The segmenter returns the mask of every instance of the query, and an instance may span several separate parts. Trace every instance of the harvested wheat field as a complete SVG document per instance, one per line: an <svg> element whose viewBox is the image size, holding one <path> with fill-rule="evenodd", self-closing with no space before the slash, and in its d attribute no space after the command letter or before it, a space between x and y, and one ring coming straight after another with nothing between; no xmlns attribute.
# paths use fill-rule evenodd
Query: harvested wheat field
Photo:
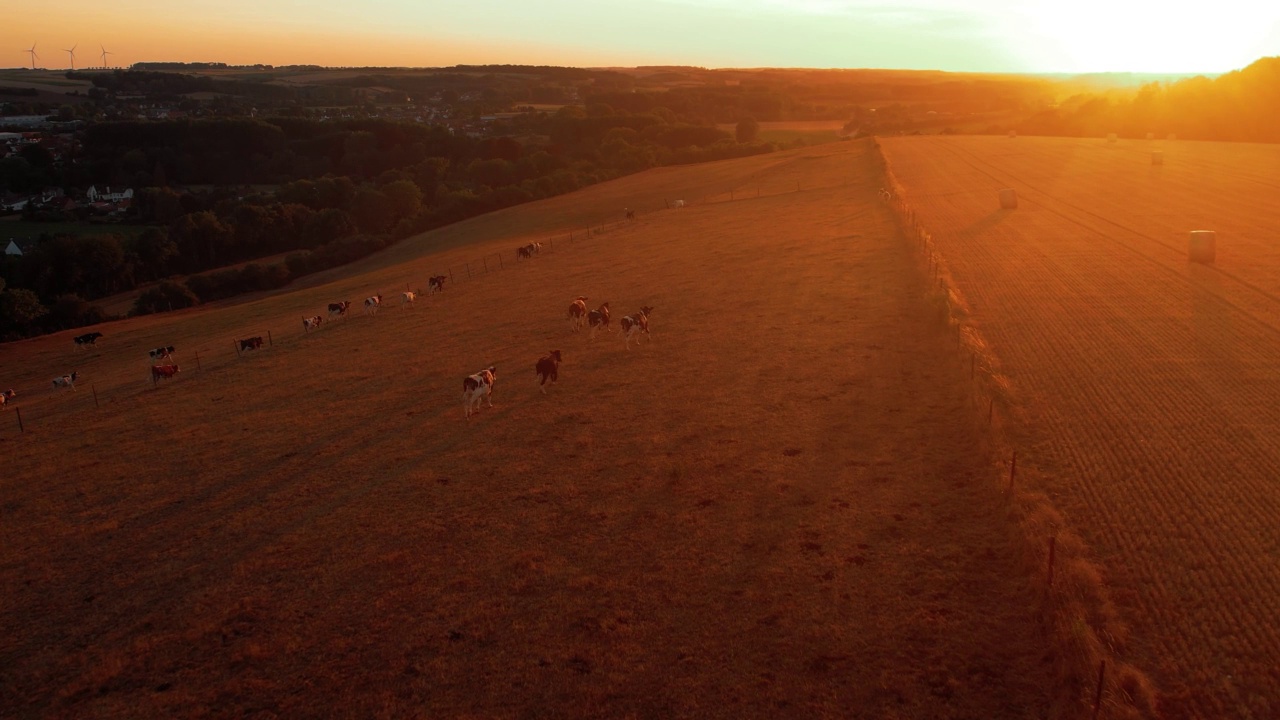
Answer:
<svg viewBox="0 0 1280 720"><path fill-rule="evenodd" d="M1042 718L1076 711L1054 705L1051 669L1022 555L952 337L925 296L926 282L876 192L881 182L871 144L843 143L764 157L651 172L452 226L272 296L110 324L93 350L73 351L70 333L0 346L0 385L16 387L28 432L17 433L12 410L1 414L0 715L7 717L693 717ZM571 333L565 311L579 293L621 315L652 305L652 337L627 350L619 333ZM382 291L389 305L303 334L299 318ZM462 378L492 364L498 369L492 405L466 421L460 395ZM404 308L392 292L468 262L474 273ZM151 388L147 348L175 345L182 373ZM535 385L534 362L552 348L564 352L559 382L543 397ZM231 340L269 333L270 345L237 358ZM731 202L698 201L747 183L760 195ZM547 243L541 256L514 264L512 250L531 239ZM52 393L50 378L76 368L78 392ZM636 221L598 227L626 207L642 210ZM487 253L504 255L497 271L477 268ZM683 209L664 210L664 198L688 200Z"/></svg>
<svg viewBox="0 0 1280 720"><path fill-rule="evenodd" d="M1019 473L1045 492L1090 547L1130 633L1125 653L1153 679L1167 718L1273 718L1280 715L1280 389L1275 359L1280 356L1280 228L1280 147L1260 145L1030 138L896 138L883 144L903 200L928 232L976 346L989 349L992 369L1011 386L1020 416ZM1188 233L1198 229L1217 230L1217 260L1211 264L1188 262ZM1018 209L1001 210L996 193L1004 187L1017 191ZM1164 165L1152 164L1151 151L1162 150Z"/></svg>

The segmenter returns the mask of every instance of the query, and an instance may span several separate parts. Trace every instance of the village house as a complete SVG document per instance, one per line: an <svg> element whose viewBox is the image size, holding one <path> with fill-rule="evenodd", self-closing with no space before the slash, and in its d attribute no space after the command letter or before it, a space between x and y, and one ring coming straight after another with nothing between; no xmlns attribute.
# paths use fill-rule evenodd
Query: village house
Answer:
<svg viewBox="0 0 1280 720"><path fill-rule="evenodd" d="M133 192L132 188L113 192L109 185L103 192L99 192L94 185L87 190L86 196L91 203L106 202L119 202L125 200L130 200L133 196Z"/></svg>

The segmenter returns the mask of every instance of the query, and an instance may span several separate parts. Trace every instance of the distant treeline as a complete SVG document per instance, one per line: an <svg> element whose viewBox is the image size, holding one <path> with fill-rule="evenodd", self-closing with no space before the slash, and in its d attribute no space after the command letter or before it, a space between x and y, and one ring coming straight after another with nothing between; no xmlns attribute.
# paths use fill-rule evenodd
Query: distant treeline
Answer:
<svg viewBox="0 0 1280 720"><path fill-rule="evenodd" d="M1037 113L1016 126L1019 131L1029 134L1076 136L1103 136L1111 132L1127 137L1145 137L1146 133L1156 133L1160 138L1171 132L1184 139L1280 143L1280 57L1263 58L1243 69L1211 79L1196 77L1168 84L1156 83L1145 85L1136 93L1081 94L1061 103L1059 107Z"/></svg>
<svg viewBox="0 0 1280 720"><path fill-rule="evenodd" d="M0 258L0 274L10 286L0 297L0 338L14 338L101 321L102 315L87 302L158 280L168 280L139 299L135 313L175 309L244 292L279 287L297 277L357 259L408 236L497 209L556 195L656 165L719 159L769 152L776 147L712 128L670 122L662 115L588 115L580 108L566 108L556 115L506 128L521 134L474 138L442 128L378 120L329 123L300 119L99 123L86 129L77 162L57 165L35 151L7 159L8 179L26 170L57 176L68 188L97 184L136 188L127 221L147 226L139 234L47 237L25 256ZM216 271L226 266L291 251L285 263ZM27 220L65 221L78 219L62 210L30 210ZM212 185L210 190L181 190L173 186Z"/></svg>

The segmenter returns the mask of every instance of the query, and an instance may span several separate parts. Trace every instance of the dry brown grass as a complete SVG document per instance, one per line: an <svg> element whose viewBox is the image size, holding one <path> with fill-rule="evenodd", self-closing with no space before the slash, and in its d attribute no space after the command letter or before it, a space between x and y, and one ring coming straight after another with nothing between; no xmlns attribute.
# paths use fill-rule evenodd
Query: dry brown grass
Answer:
<svg viewBox="0 0 1280 720"><path fill-rule="evenodd" d="M100 348L75 359L68 334L0 347L1 384L19 387L32 431L19 437L1 416L0 631L0 715L24 717L571 717L692 717L1041 718L1051 713L1048 666L1014 524L990 479L993 470L954 341L924 298L926 286L874 190L880 185L868 144L843 143L760 158L654 172L455 225L272 297L108 325ZM658 213L447 291L410 311L392 307L302 336L298 318L338 299L358 299L458 262L634 207L652 210L664 197L694 199L748 180L774 187L778 194ZM653 305L653 340L627 353L617 334L589 340L566 329L565 307L579 292L622 313ZM494 407L464 422L460 378L493 362L499 368ZM178 345L184 374L153 391L146 379L146 348ZM543 398L534 385L533 362L553 347L565 351L560 383ZM276 346L237 361L228 342L277 327ZM39 388L78 362L82 392L53 397ZM206 347L204 373L192 372L191 352ZM97 412L86 390L92 381L106 404Z"/></svg>
<svg viewBox="0 0 1280 720"><path fill-rule="evenodd" d="M1274 527L1280 512L1273 486L1280 473L1280 384L1273 362L1280 349L1280 268L1274 247L1280 209L1272 200L1280 183L1280 149L1275 146L1024 138L915 138L888 140L884 146L918 221L930 231L961 312L992 351L990 364L1009 389L1010 411L1022 421L1009 427L1027 489L1036 491L1021 506L1028 531L1043 538L1056 531L1067 540L1068 574L1054 600L1097 634L1067 646L1084 655L1109 654L1151 673L1164 717L1273 717L1280 708L1280 633L1274 599L1280 591ZM1202 228L1219 230L1219 259L1211 267L1187 262L1187 231ZM1131 667L1118 684L1139 711L1150 713L1151 686ZM1017 188L1020 208L1001 212L994 199L999 187ZM1060 625L1054 632L1068 642L1084 634ZM1166 165L1152 167L1149 152L1164 148Z"/></svg>

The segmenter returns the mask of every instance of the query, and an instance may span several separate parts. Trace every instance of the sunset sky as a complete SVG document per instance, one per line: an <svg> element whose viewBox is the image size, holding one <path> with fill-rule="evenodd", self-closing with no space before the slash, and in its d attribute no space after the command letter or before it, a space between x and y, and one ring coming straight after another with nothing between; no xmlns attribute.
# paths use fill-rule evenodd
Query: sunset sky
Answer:
<svg viewBox="0 0 1280 720"><path fill-rule="evenodd" d="M25 49L36 43L37 67L67 68L67 49L76 44L76 66L101 64L100 45L113 52L110 65L161 60L283 64L428 66L495 63L546 64L582 66L676 64L716 67L865 67L1007 72L1220 72L1242 67L1265 55L1280 55L1280 2L1221 0L1210 3L1165 3L1124 0L903 0L520 0L372 0L368 2L325 0L64 0L58 3L8 3L0 30L0 68L30 65Z"/></svg>

